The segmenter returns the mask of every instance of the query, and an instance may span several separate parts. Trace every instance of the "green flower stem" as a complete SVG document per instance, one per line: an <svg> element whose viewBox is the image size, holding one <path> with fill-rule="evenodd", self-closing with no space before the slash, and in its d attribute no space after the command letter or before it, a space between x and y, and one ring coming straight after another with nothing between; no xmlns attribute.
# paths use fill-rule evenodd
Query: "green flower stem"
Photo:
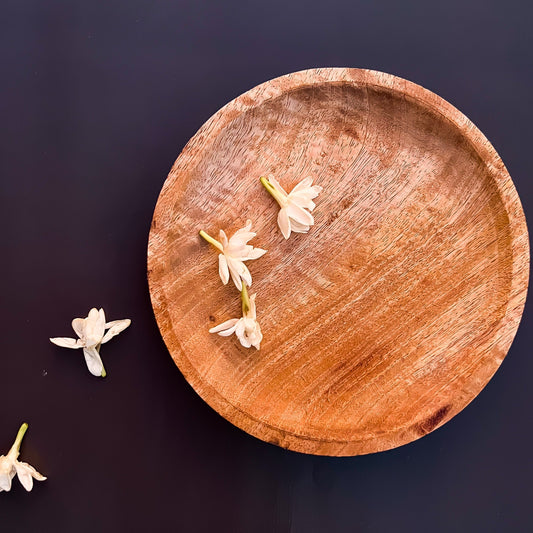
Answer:
<svg viewBox="0 0 533 533"><path fill-rule="evenodd" d="M12 447L11 448L10 453L11 453L15 454L18 458L18 455L23 437L26 432L28 428L28 424L27 423L23 423L20 427L19 431L18 431L16 439Z"/></svg>
<svg viewBox="0 0 533 533"><path fill-rule="evenodd" d="M266 177L260 177L260 182L265 188L273 197L278 203L280 207L284 207L286 203L286 199L284 195L277 190L273 186Z"/></svg>
<svg viewBox="0 0 533 533"><path fill-rule="evenodd" d="M246 284L243 280L242 283L241 295L242 305L242 313L243 317L247 316L247 315L251 308Z"/></svg>
<svg viewBox="0 0 533 533"><path fill-rule="evenodd" d="M222 252L223 252L223 247L221 243L212 237L202 230L199 230L199 235L206 240L206 241L214 246Z"/></svg>

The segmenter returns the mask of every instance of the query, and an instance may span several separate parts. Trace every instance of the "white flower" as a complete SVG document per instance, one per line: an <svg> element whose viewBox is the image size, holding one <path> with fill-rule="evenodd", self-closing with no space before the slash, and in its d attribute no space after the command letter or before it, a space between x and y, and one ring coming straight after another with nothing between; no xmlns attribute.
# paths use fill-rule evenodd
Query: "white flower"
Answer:
<svg viewBox="0 0 533 533"><path fill-rule="evenodd" d="M310 226L314 225L314 219L311 213L315 207L313 200L322 191L322 187L317 185L312 186L312 178L306 178L294 187L288 194L274 177L269 176L269 178L261 177L260 180L263 185L278 203L281 208L278 215L278 225L285 239L288 239L292 231L298 233L308 233Z"/></svg>
<svg viewBox="0 0 533 533"><path fill-rule="evenodd" d="M220 229L219 236L220 242L210 236L202 230L199 233L205 240L213 245L222 252L219 256L219 274L221 279L224 284L228 283L230 275L237 289L240 291L243 285L242 281L250 287L252 284L252 278L250 273L244 262L248 260L257 259L266 253L267 250L256 248L246 243L257 235L251 231L252 222L248 220L245 227L239 230L229 239L224 231Z"/></svg>
<svg viewBox="0 0 533 533"><path fill-rule="evenodd" d="M241 297L242 301L242 318L238 319L230 319L209 330L210 333L217 333L221 336L229 336L234 332L242 345L247 348L253 346L259 351L263 336L259 324L256 319L256 307L255 302L256 294L253 294L249 299L245 283L242 285Z"/></svg>
<svg viewBox="0 0 533 533"><path fill-rule="evenodd" d="M24 435L28 427L27 423L23 423L19 430L15 442L6 456L0 455L0 491L10 491L13 479L16 473L20 482L27 491L31 491L33 486L33 477L40 482L47 479L38 472L32 466L27 463L21 462L17 460L19 455L20 446Z"/></svg>
<svg viewBox="0 0 533 533"><path fill-rule="evenodd" d="M106 373L99 352L101 344L105 343L125 329L131 324L131 320L127 319L112 321L106 323L105 314L103 309L92 308L86 318L75 318L72 322L72 327L80 339L66 338L50 338L50 341L58 346L75 349L82 348L89 371L94 375L105 377Z"/></svg>

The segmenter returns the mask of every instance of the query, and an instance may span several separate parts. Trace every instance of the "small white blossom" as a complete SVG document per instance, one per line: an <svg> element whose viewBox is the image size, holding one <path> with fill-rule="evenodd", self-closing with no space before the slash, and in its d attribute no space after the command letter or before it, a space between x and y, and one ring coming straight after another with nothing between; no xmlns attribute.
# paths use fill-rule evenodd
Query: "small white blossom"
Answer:
<svg viewBox="0 0 533 533"><path fill-rule="evenodd" d="M249 240L255 237L257 233L251 232L252 222L248 220L245 227L235 232L229 239L224 231L220 229L219 236L220 242L212 237L202 230L199 232L202 237L222 252L219 256L219 274L222 281L225 285L229 282L230 275L237 289L241 291L243 283L249 286L252 286L252 278L250 273L244 262L250 260L257 259L265 254L267 250L256 248L247 244Z"/></svg>
<svg viewBox="0 0 533 533"><path fill-rule="evenodd" d="M7 455L0 455L0 491L10 491L13 479L16 474L20 482L27 491L31 491L33 486L33 478L41 482L47 479L38 472L32 466L27 463L18 461L20 446L24 435L28 427L25 422L20 428L14 443Z"/></svg>
<svg viewBox="0 0 533 533"><path fill-rule="evenodd" d="M229 336L234 332L242 345L247 348L253 346L259 351L263 336L259 324L256 319L256 307L255 302L256 294L253 294L249 299L245 283L243 286L241 294L242 302L242 310L243 316L239 319L230 319L209 330L210 333L217 333L221 336Z"/></svg>
<svg viewBox="0 0 533 533"><path fill-rule="evenodd" d="M288 194L274 177L269 176L269 178L261 177L260 180L263 185L278 203L281 208L278 215L278 225L285 239L288 239L292 231L298 233L307 233L312 225L314 225L314 219L311 213L315 207L313 200L322 191L322 187L317 185L312 185L312 178L308 177L303 180L293 188Z"/></svg>
<svg viewBox="0 0 533 533"><path fill-rule="evenodd" d="M92 308L86 318L75 318L72 322L72 327L80 339L66 338L50 338L50 341L58 346L75 349L82 348L89 371L94 375L105 377L106 373L99 352L101 344L105 343L128 327L131 323L131 320L127 319L112 321L106 323L105 314L103 309Z"/></svg>

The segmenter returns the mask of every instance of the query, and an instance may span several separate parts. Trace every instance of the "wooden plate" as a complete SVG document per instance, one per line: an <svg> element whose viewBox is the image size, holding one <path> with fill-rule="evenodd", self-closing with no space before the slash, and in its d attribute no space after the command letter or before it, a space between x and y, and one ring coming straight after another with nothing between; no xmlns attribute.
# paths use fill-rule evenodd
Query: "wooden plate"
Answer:
<svg viewBox="0 0 533 533"><path fill-rule="evenodd" d="M197 393L226 419L256 437L295 451L327 455L357 455L389 449L422 437L452 418L480 392L503 361L517 330L526 297L529 262L527 227L517 192L504 165L489 142L464 115L440 97L406 80L374 71L335 68L303 71L266 82L235 99L211 117L185 147L165 181L154 215L148 247L148 276L155 315L171 356ZM221 227L232 233L250 218L257 235L252 244L269 250L263 258L249 263L264 339L260 350L242 348L235 336L224 338L207 332L211 326L240 315L239 294L231 283L224 287L218 276L217 252L197 235L200 228L215 236ZM316 224L307 235L295 234L286 242L275 224L279 207L260 185L259 176L272 173L288 190L307 175L324 188L314 212Z"/></svg>

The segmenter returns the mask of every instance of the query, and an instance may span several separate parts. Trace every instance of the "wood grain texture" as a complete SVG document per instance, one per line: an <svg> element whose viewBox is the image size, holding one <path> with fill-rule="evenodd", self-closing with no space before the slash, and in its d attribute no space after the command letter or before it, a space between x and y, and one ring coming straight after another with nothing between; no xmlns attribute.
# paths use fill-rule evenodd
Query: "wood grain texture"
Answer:
<svg viewBox="0 0 533 533"><path fill-rule="evenodd" d="M300 452L328 455L357 455L389 449L421 437L448 421L479 393L499 367L514 338L526 299L529 265L529 244L524 214L510 176L490 143L462 113L430 91L392 75L360 69L318 69L299 72L269 81L238 97L211 117L185 147L165 181L154 215L148 246L148 274L154 313L171 356L192 386L205 401L235 425L263 440ZM216 251L197 236L200 228L215 236L220 228L234 232L249 218L258 234L252 244L269 250L265 256L248 264L253 275L258 315L265 336L260 351L242 348L237 339L208 334L209 327L240 314L239 294L231 283L224 287L218 276ZM288 190L307 175L324 188L314 213L316 224L307 235L293 235L285 242L276 224L278 206L259 184L260 175L273 173Z"/></svg>

